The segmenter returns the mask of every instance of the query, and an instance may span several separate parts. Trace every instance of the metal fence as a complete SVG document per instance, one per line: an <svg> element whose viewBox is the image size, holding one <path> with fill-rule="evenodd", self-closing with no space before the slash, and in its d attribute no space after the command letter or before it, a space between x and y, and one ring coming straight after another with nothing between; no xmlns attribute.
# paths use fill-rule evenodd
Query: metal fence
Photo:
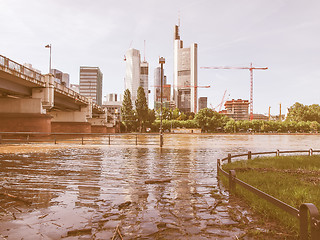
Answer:
<svg viewBox="0 0 320 240"><path fill-rule="evenodd" d="M90 145L159 145L159 133L52 133L30 132L0 132L0 144L30 144L34 143L61 144L67 144Z"/></svg>
<svg viewBox="0 0 320 240"><path fill-rule="evenodd" d="M237 178L236 177L236 170L230 170L229 173L222 169L222 163L226 161L230 163L233 158L245 157L246 155L248 160L251 160L253 155L266 155L275 154L275 156L280 156L280 154L306 154L311 156L315 153L320 153L320 150L308 149L310 150L286 151L282 151L278 150L269 152L262 152L252 153L250 150L248 153L235 155L228 154L228 157L221 159L217 159L217 175L222 174L229 178L229 189L230 193L235 193L236 185L239 185L263 199L283 210L298 219L300 223L300 239L303 240L311 239L312 240L320 240L320 216L319 212L317 208L314 204L310 203L304 203L297 209L264 192L260 190Z"/></svg>

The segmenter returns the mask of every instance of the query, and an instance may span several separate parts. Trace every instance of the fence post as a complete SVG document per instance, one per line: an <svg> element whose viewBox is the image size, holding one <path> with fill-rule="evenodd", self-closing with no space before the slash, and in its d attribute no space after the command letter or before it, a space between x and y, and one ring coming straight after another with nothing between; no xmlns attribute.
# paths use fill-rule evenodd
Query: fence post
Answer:
<svg viewBox="0 0 320 240"><path fill-rule="evenodd" d="M248 151L248 160L251 160L252 155L251 151Z"/></svg>
<svg viewBox="0 0 320 240"><path fill-rule="evenodd" d="M220 159L217 159L217 177L219 174L219 172L221 164Z"/></svg>
<svg viewBox="0 0 320 240"><path fill-rule="evenodd" d="M29 144L29 133L27 136L27 144Z"/></svg>
<svg viewBox="0 0 320 240"><path fill-rule="evenodd" d="M236 174L235 170L230 170L229 173L229 188L230 194L236 193L235 192L236 186L235 177L236 179Z"/></svg>
<svg viewBox="0 0 320 240"><path fill-rule="evenodd" d="M280 156L280 152L278 148L276 151L276 155L277 157Z"/></svg>
<svg viewBox="0 0 320 240"><path fill-rule="evenodd" d="M55 136L54 143L55 144L57 144L57 141Z"/></svg>
<svg viewBox="0 0 320 240"><path fill-rule="evenodd" d="M84 145L84 140L82 136L81 140L82 138L82 145Z"/></svg>
<svg viewBox="0 0 320 240"><path fill-rule="evenodd" d="M111 142L110 139L111 141L110 137L111 138L109 133L108 138L108 145L112 144L111 143Z"/></svg>
<svg viewBox="0 0 320 240"><path fill-rule="evenodd" d="M0 144L2 144L2 135L0 135Z"/></svg>
<svg viewBox="0 0 320 240"><path fill-rule="evenodd" d="M312 156L313 155L313 151L312 147L309 151L309 156Z"/></svg>
<svg viewBox="0 0 320 240"><path fill-rule="evenodd" d="M136 146L137 144L137 133L136 135Z"/></svg>
<svg viewBox="0 0 320 240"><path fill-rule="evenodd" d="M231 163L231 154L228 154L228 163Z"/></svg>
<svg viewBox="0 0 320 240"><path fill-rule="evenodd" d="M309 225L310 223L311 239L312 240L320 239L319 238L320 234L320 217L319 212L317 208L314 204L310 203L305 203L300 206L299 213L300 219L300 240L308 240L308 231ZM308 217L308 211L309 213L309 220Z"/></svg>

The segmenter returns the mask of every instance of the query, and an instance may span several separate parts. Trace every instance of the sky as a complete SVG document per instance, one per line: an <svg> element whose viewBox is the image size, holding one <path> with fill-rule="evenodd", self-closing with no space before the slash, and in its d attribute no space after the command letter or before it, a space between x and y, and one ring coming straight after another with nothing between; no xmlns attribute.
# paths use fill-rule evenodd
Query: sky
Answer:
<svg viewBox="0 0 320 240"><path fill-rule="evenodd" d="M185 47L189 47L192 43L198 43L198 82L200 86L210 85L212 88L199 88L198 95L208 97L208 107L215 107L221 103L225 89L227 99L250 99L250 70L206 70L199 67L220 66L247 67L252 63L256 67L268 67L268 70L254 70L254 113L267 114L270 106L272 115L279 115L279 104L282 103L282 113L297 101L307 105L320 103L320 1L316 0L189 0L164 0L160 1L146 0L75 0L0 0L0 54L22 64L30 63L44 74L48 73L49 65L49 49L44 46L52 43L52 67L70 74L70 83L79 84L79 66L98 66L103 74L103 95L110 93L124 93L125 64L124 57L126 51L131 47L139 50L149 63L149 86L154 85L153 70L159 66L159 57L164 57L166 61L164 69L169 84L173 82L173 32L180 19L180 35ZM153 108L153 90L150 86L149 107ZM146 43L144 52L144 39Z"/></svg>

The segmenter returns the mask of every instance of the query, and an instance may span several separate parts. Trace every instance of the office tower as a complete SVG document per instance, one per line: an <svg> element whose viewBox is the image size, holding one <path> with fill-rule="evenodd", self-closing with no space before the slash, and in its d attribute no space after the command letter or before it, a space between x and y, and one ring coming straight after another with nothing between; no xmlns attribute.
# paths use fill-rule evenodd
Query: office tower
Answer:
<svg viewBox="0 0 320 240"><path fill-rule="evenodd" d="M154 109L156 110L160 108L161 98L161 69L160 67L156 67L154 73ZM167 84L167 78L168 77L164 76L163 83L163 107L170 108L171 90L171 85L169 84Z"/></svg>
<svg viewBox="0 0 320 240"><path fill-rule="evenodd" d="M173 86L173 99L180 110L186 112L197 112L197 87L198 83L197 74L197 44L193 43L190 48L183 48L183 41L180 39L179 28L176 24L174 31L174 72L173 79L174 77Z"/></svg>
<svg viewBox="0 0 320 240"><path fill-rule="evenodd" d="M64 73L61 71L57 69L51 69L51 74L53 74L56 82L58 82L58 83L63 85L67 87L69 87L69 75L68 73Z"/></svg>
<svg viewBox="0 0 320 240"><path fill-rule="evenodd" d="M141 62L140 58L140 54L139 50L133 49L129 49L126 53L126 70L125 85L125 89L129 89L129 90L131 94L131 98L133 105L135 105L135 101L137 98L137 91L139 87L140 86L144 88L145 93L147 101L147 105L148 103L148 91L149 93L148 84L148 62L146 61Z"/></svg>
<svg viewBox="0 0 320 240"><path fill-rule="evenodd" d="M92 98L93 102L97 103L98 105L102 105L102 81L103 75L99 68L100 67L95 67L81 66L80 69L80 94L85 96L88 97Z"/></svg>
<svg viewBox="0 0 320 240"><path fill-rule="evenodd" d="M198 106L198 110L200 110L204 108L207 108L207 97L199 97L198 102L199 100Z"/></svg>
<svg viewBox="0 0 320 240"><path fill-rule="evenodd" d="M148 87L149 89L148 82L148 62L144 61L140 63L140 86L144 88L145 95L146 97L147 105L148 107L148 95L149 91Z"/></svg>

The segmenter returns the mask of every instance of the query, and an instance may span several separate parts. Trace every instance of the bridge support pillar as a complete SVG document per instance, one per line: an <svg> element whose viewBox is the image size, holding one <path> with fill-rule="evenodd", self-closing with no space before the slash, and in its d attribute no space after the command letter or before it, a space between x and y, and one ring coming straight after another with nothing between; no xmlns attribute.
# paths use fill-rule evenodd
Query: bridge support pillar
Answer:
<svg viewBox="0 0 320 240"><path fill-rule="evenodd" d="M50 114L53 118L51 122L51 131L54 133L91 133L91 123L87 121L87 118L92 116L90 111L90 107L86 106L85 107L81 107L80 111L51 111Z"/></svg>
<svg viewBox="0 0 320 240"><path fill-rule="evenodd" d="M106 115L104 114L100 114L98 115L92 116L92 118L88 118L88 122L92 123L91 124L91 132L94 133L107 133L106 119Z"/></svg>
<svg viewBox="0 0 320 240"><path fill-rule="evenodd" d="M51 133L51 116L46 114L46 110L42 106L42 102L40 98L0 98L0 132L36 132Z"/></svg>

